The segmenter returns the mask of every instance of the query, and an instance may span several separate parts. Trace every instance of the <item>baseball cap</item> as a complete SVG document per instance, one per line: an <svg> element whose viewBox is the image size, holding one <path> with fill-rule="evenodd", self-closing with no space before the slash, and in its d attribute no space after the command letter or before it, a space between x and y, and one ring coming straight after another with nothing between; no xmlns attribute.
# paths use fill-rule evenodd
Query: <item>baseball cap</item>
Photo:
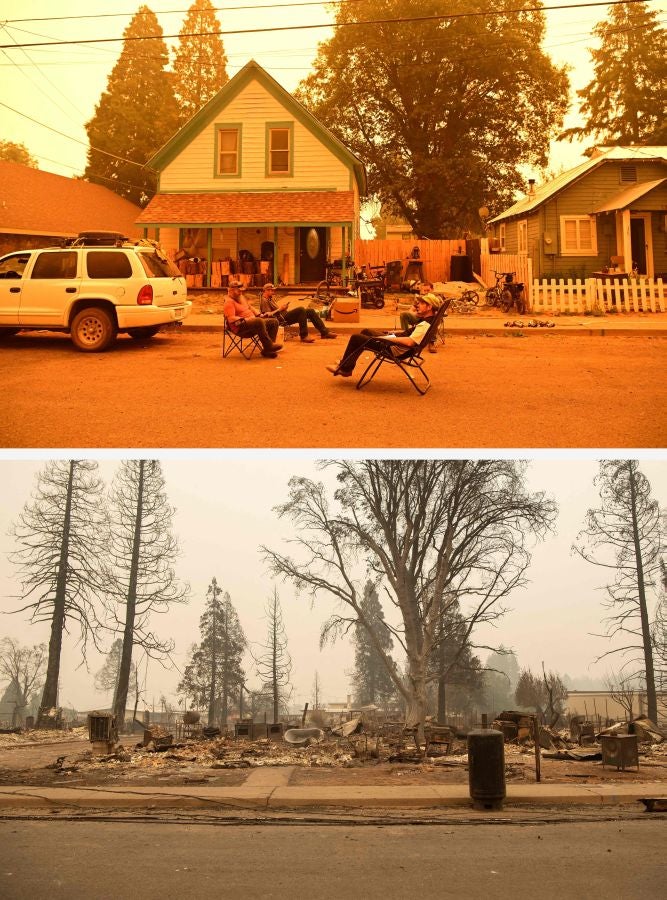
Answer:
<svg viewBox="0 0 667 900"><path fill-rule="evenodd" d="M233 279L228 282L228 287L233 288L241 288L243 287L243 283L237 279Z"/></svg>
<svg viewBox="0 0 667 900"><path fill-rule="evenodd" d="M264 289L275 289L275 285L273 283L269 282L268 282L264 284Z"/></svg>

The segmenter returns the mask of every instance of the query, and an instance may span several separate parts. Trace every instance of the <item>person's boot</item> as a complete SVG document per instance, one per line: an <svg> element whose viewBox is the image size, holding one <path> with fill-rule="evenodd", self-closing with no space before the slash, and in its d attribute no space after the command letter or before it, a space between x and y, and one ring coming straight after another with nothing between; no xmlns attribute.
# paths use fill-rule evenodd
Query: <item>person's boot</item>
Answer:
<svg viewBox="0 0 667 900"><path fill-rule="evenodd" d="M333 339L337 338L337 334L333 333L327 329L328 330L325 330L320 333L321 339Z"/></svg>
<svg viewBox="0 0 667 900"><path fill-rule="evenodd" d="M305 335L301 335L299 340L303 343L314 343L314 339L308 336L307 332Z"/></svg>

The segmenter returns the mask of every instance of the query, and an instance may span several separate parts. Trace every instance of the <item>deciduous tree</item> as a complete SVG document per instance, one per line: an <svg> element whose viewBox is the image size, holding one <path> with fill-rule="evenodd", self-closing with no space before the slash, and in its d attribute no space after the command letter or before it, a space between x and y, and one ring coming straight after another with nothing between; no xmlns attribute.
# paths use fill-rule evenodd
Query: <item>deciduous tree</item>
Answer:
<svg viewBox="0 0 667 900"><path fill-rule="evenodd" d="M180 112L179 120L182 125L211 99L229 81L226 69L227 59L222 39L219 34L220 25L210 0L195 0L189 9L181 31L173 67L175 90Z"/></svg>
<svg viewBox="0 0 667 900"><path fill-rule="evenodd" d="M156 174L143 167L150 158L174 133L178 126L178 107L174 97L174 75L166 70L169 60L168 49L162 37L163 32L154 13L144 4L134 16L125 31L123 47L92 118L85 126L90 144L85 177L91 182L101 184L137 204L145 204L156 191Z"/></svg>
<svg viewBox="0 0 667 900"><path fill-rule="evenodd" d="M13 698L14 708L12 714L12 727L17 726L24 716L24 711L30 702L31 698L41 687L41 680L45 671L47 655L47 645L43 643L30 647L21 645L15 640L11 638L3 638L0 642L0 679L5 680L9 683L10 692Z"/></svg>
<svg viewBox="0 0 667 900"><path fill-rule="evenodd" d="M75 460L47 462L37 477L37 488L11 530L19 546L11 556L18 569L23 588L20 600L23 604L16 612L29 611L33 622L50 622L50 634L47 669L38 718L38 726L46 723L46 711L57 706L63 631L69 622L78 625L83 656L90 638L97 648L98 622L92 590L102 550L100 530L103 519L102 486L96 461Z"/></svg>
<svg viewBox="0 0 667 900"><path fill-rule="evenodd" d="M664 537L659 505L652 497L650 483L640 470L637 460L601 460L596 483L599 487L601 504L598 509L588 509L585 529L580 533L573 549L588 562L613 571L613 581L607 584L605 607L611 612L605 620L607 637L612 641L619 639L623 642L607 651L600 658L617 653L626 658L620 672L624 677L641 676L646 682L648 717L656 722L657 708L652 635L652 604L659 584L661 555L664 551Z"/></svg>
<svg viewBox="0 0 667 900"><path fill-rule="evenodd" d="M290 479L289 498L277 511L293 522L297 535L293 542L302 550L299 559L263 547L272 570L293 582L297 588L338 600L344 611L333 615L328 630L362 624L408 707L407 723L423 730L429 682L435 677L430 663L440 635L438 615L445 598L456 598L466 623L468 639L475 626L497 619L503 612L503 600L525 581L525 573L530 561L529 543L550 528L556 506L541 493L529 493L524 484L524 464L505 460L368 460L360 461L328 461L321 465L334 471L340 486L331 497L324 485L298 476ZM407 656L407 677L400 678L362 610L363 587L359 587L359 563L371 577L382 578L399 622L393 636Z"/></svg>
<svg viewBox="0 0 667 900"><path fill-rule="evenodd" d="M230 698L237 695L246 678L242 666L242 657L247 643L237 612L232 603L229 593L223 592L214 576L207 590L207 598L204 611L200 619L201 642L191 648L189 660L178 688L179 692L186 694L197 707L208 707L208 725L214 725L217 721L226 727L229 712Z"/></svg>
<svg viewBox="0 0 667 900"><path fill-rule="evenodd" d="M568 81L564 68L557 68L541 48L546 23L541 8L518 12L512 0L498 0L491 8L474 0L456 0L445 8L435 0L369 0L363 3L342 3L337 9L334 36L321 44L312 74L302 82L297 95L366 165L370 191L394 214L405 218L419 237L452 238L481 228L478 210L485 205L495 214L513 202L515 191L524 184L522 165L545 166L551 137L560 128L568 100ZM371 20L366 26L346 24Z"/></svg>
<svg viewBox="0 0 667 900"><path fill-rule="evenodd" d="M168 503L160 461L137 459L122 462L113 482L110 498L106 561L101 574L101 584L105 590L112 631L122 631L122 649L113 709L120 728L124 723L134 646L140 646L150 658L164 660L174 648L173 640L159 638L152 629L151 619L155 613L165 613L172 603L187 602L189 586L178 581L174 568L178 552L178 542L172 531L173 508Z"/></svg>
<svg viewBox="0 0 667 900"><path fill-rule="evenodd" d="M473 651L468 624L460 611L458 601L449 597L444 597L439 614L439 622L435 646L431 661L431 666L435 674L437 687L436 712L437 721L445 723L447 714L447 698L451 688L459 698L467 694L467 707L471 706L473 697L480 698L483 688L483 675L480 661Z"/></svg>
<svg viewBox="0 0 667 900"><path fill-rule="evenodd" d="M610 6L607 15L592 31L600 46L589 50L594 65L594 78L576 94L581 98L580 110L585 123L564 131L560 138L591 137L610 145L647 144L664 145L667 141L667 124L664 111L667 106L667 65L665 61L665 30L658 22L658 11L644 1Z"/></svg>
<svg viewBox="0 0 667 900"><path fill-rule="evenodd" d="M38 168L38 162L30 153L24 144L5 140L0 140L0 159L21 164L29 167Z"/></svg>

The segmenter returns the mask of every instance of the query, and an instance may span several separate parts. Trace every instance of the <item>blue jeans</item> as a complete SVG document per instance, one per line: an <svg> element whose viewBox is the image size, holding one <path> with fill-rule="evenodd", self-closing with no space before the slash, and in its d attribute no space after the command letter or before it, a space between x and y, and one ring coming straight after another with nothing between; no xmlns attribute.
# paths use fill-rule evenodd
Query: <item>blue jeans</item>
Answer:
<svg viewBox="0 0 667 900"><path fill-rule="evenodd" d="M317 312L313 309L300 306L282 313L281 316L285 324L289 325L297 323L299 327L299 334L302 339L308 336L308 321L310 321L319 333L322 335L327 333L327 329Z"/></svg>

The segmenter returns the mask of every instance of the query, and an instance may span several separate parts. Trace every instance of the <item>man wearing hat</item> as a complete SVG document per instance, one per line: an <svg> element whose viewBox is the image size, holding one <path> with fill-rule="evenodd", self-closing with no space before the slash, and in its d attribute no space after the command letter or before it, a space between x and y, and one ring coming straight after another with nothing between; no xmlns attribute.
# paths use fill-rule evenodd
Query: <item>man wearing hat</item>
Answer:
<svg viewBox="0 0 667 900"><path fill-rule="evenodd" d="M404 331L408 331L417 324L419 320L419 316L416 310L416 300L414 306L414 311L410 312L407 311L400 314L400 321L401 327ZM442 298L433 293L433 283L429 281L421 281L418 287L420 297L428 296L434 300L436 309L442 304ZM435 336L428 346L429 353L437 353L436 340Z"/></svg>
<svg viewBox="0 0 667 900"><path fill-rule="evenodd" d="M234 333L242 337L249 337L257 335L262 345L261 356L275 358L283 345L275 343L279 323L275 317L259 317L256 312L249 304L242 292L243 285L240 281L230 280L223 308L226 324Z"/></svg>
<svg viewBox="0 0 667 900"><path fill-rule="evenodd" d="M327 370L336 376L350 377L362 352L366 349L374 349L379 342L395 344L399 353L402 348L412 347L420 343L429 327L439 305L434 295L426 294L418 297L415 303L418 318L417 325L408 333L388 334L372 329L366 329L351 336L343 356L337 365L326 366Z"/></svg>
<svg viewBox="0 0 667 900"><path fill-rule="evenodd" d="M337 335L329 331L324 324L321 318L314 309L299 306L290 310L288 301L279 306L275 298L275 286L269 282L264 285L260 303L261 314L275 317L281 325L289 325L297 323L299 327L300 340L305 343L312 343L315 339L308 337L308 321L310 321L323 339L335 339Z"/></svg>

